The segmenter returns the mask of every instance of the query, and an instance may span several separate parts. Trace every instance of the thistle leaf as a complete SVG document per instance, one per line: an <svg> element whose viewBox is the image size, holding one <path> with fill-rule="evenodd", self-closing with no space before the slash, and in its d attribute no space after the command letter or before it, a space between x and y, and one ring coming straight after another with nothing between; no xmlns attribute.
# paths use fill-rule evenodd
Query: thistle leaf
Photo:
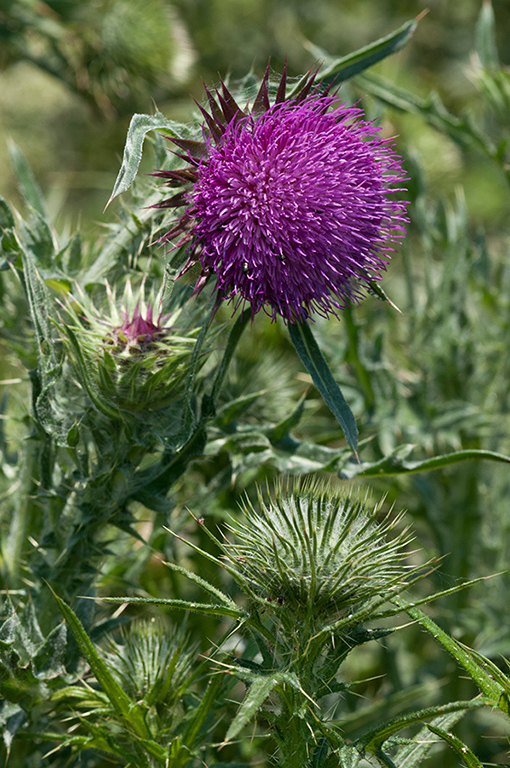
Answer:
<svg viewBox="0 0 510 768"><path fill-rule="evenodd" d="M170 120L157 111L155 115L135 114L131 120L126 139L122 163L112 192L106 207L111 203L113 199L129 188L135 179L142 156L143 144L147 133L152 130L161 130L171 137L187 139L188 127Z"/></svg>
<svg viewBox="0 0 510 768"><path fill-rule="evenodd" d="M472 460L488 460L510 464L510 457L496 452L480 449L467 449L416 461L406 461L405 456L409 454L414 446L408 445L402 445L389 455L378 461L373 463L352 464L342 468L340 473L341 478L350 479L357 476L367 477L374 476L378 477L429 471L443 468L450 465Z"/></svg>
<svg viewBox="0 0 510 768"><path fill-rule="evenodd" d="M457 712L463 712L469 709L473 709L483 707L487 705L487 699L478 698L473 700L459 701L437 706L433 706L398 717L366 734L362 740L363 746L366 751L373 754L377 754L386 740L399 731L413 724L422 722L430 717Z"/></svg>
<svg viewBox="0 0 510 768"><path fill-rule="evenodd" d="M396 596L391 600L406 612L410 617L418 622L465 670L487 698L479 701L484 701L502 710L505 714L509 715L509 697L510 683L504 686L484 669L473 654L445 632L417 607L408 605L402 598Z"/></svg>
<svg viewBox="0 0 510 768"><path fill-rule="evenodd" d="M216 605L177 599L149 598L125 596L127 597L107 597L101 598L103 602L117 603L161 605L210 615L226 616L238 619L245 618L246 615L243 610L239 608L235 608L225 605Z"/></svg>
<svg viewBox="0 0 510 768"><path fill-rule="evenodd" d="M487 68L498 68L500 65L495 36L495 18L491 0L486 0L482 5L476 26L475 37L475 48L482 65Z"/></svg>
<svg viewBox="0 0 510 768"><path fill-rule="evenodd" d="M42 192L28 163L20 148L14 142L10 141L8 147L10 158L12 164L18 181L21 194L30 207L39 213L45 221L49 220L44 199Z"/></svg>
<svg viewBox="0 0 510 768"><path fill-rule="evenodd" d="M362 758L362 756L355 747L346 745L341 748L338 753L339 764L341 768L357 768ZM337 763L330 760L331 768L337 765ZM328 762L326 764L327 768L329 768Z"/></svg>
<svg viewBox="0 0 510 768"><path fill-rule="evenodd" d="M351 449L357 456L358 438L358 433L354 417L337 383L333 377L332 373L306 321L298 323L289 323L288 328L293 345L306 368L310 374L315 385L340 425Z"/></svg>
<svg viewBox="0 0 510 768"><path fill-rule="evenodd" d="M145 723L142 711L131 698L127 695L116 681L108 667L99 655L74 611L60 598L53 592L54 597L82 653L99 683L116 711L121 715L123 719L135 729L138 735L144 738L150 737L150 733Z"/></svg>
<svg viewBox="0 0 510 768"><path fill-rule="evenodd" d="M407 22L393 32L341 58L325 57L324 52L312 45L306 45L319 59L326 60L326 65L318 72L317 81L331 80L338 84L356 75L403 48L407 44L417 28L417 24L421 17L421 15Z"/></svg>
<svg viewBox="0 0 510 768"><path fill-rule="evenodd" d="M230 725L225 737L224 744L236 737L242 729L255 715L269 695L277 686L283 683L290 683L295 689L300 689L297 679L287 673L280 672L267 676L261 676L257 675L250 684L246 695L234 719Z"/></svg>
<svg viewBox="0 0 510 768"><path fill-rule="evenodd" d="M461 758L464 764L468 768L483 768L482 764L465 743L451 733L437 726L430 724L426 727L433 733L437 735L451 747Z"/></svg>
<svg viewBox="0 0 510 768"><path fill-rule="evenodd" d="M401 746L395 755L394 760L396 765L408 768L420 768L424 758L436 742L429 738L429 731L432 730L431 726L444 729L453 727L463 716L463 712L455 712L432 719L431 723L425 725L416 735L411 743Z"/></svg>

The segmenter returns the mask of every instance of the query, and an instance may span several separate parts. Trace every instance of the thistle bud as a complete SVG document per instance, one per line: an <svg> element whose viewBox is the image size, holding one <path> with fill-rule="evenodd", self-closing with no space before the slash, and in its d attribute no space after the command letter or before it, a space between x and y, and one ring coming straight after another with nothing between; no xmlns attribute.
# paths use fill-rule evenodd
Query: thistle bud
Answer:
<svg viewBox="0 0 510 768"><path fill-rule="evenodd" d="M155 314L154 307L161 303L158 296L145 299L143 287L136 296L129 281L121 301L117 301L116 292L106 285L107 306L105 310L98 309L84 292L79 292L78 297L71 297L65 308L70 321L64 324L71 360L78 369L79 376L94 405L109 416L125 420L131 417L145 423L149 429L152 419L151 415L173 407L181 410L189 364L197 330L186 328L181 332L177 331L181 310L177 310L170 314Z"/></svg>
<svg viewBox="0 0 510 768"><path fill-rule="evenodd" d="M256 601L265 603L267 611L274 611L283 622L284 613L295 620L306 617L328 621L341 613L355 610L363 603L377 597L390 596L406 582L405 545L409 542L404 532L391 539L388 534L398 523L398 518L379 521L381 504L370 505L351 495L338 495L322 483L298 481L277 486L273 497L266 501L259 492L259 510L247 501L244 506L245 520L228 526L234 538L233 542L220 544L226 558Z"/></svg>

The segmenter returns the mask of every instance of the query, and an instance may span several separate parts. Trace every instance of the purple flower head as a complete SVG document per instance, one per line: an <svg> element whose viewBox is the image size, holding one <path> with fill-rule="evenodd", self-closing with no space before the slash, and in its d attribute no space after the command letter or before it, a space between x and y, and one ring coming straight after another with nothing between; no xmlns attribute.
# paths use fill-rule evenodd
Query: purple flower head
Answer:
<svg viewBox="0 0 510 768"><path fill-rule="evenodd" d="M140 309L140 302L137 303L131 318L127 312L121 312L123 322L120 326L116 326L113 330L113 335L116 345L123 349L130 350L147 351L163 339L168 330L164 325L165 318L161 313L154 323L152 306L148 302L145 319Z"/></svg>
<svg viewBox="0 0 510 768"><path fill-rule="evenodd" d="M225 108L220 122L216 102L208 93L213 117L204 112L210 132L204 145L176 141L186 152L192 167L184 170L193 186L163 204L169 206L185 203L185 214L163 240L182 234L180 244L189 242L187 269L198 260L203 268L196 288L200 288L210 276L216 276L216 289L220 298L232 300L236 308L250 303L252 315L263 309L274 318L279 315L289 322L308 318L312 311L327 316L358 302L373 281L380 280L396 242L405 235L405 202L392 198L393 193L402 191L401 183L405 178L399 157L394 154L391 141L380 136L380 129L363 119L362 110L342 104L335 96L308 92L286 101L281 94L272 107L267 99L257 97L251 114ZM217 98L229 107L226 88ZM168 178L172 172L160 173Z"/></svg>

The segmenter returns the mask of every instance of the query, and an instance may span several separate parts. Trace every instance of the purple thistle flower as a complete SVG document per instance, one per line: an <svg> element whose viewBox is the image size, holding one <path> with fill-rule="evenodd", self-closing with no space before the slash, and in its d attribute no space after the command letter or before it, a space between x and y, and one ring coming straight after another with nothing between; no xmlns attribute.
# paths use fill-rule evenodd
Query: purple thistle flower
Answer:
<svg viewBox="0 0 510 768"><path fill-rule="evenodd" d="M405 201L392 199L392 193L403 191L401 183L406 177L391 141L380 136L380 129L363 119L362 110L342 104L336 97L310 90L314 76L309 77L298 95L285 101L285 75L273 106L268 102L267 72L250 114L241 111L225 87L215 98L208 92L211 115L202 109L209 133L206 143L174 140L191 166L181 171L159 172L170 184L192 182L191 188L162 203L160 207L186 206L184 215L161 240L166 241L181 233L179 245L188 244L188 259L181 274L199 260L202 267L197 290L214 274L219 298L234 301L235 309L249 302L253 315L263 308L274 319L279 315L291 322L307 319L314 310L325 317L358 302L372 282L380 280L395 244L405 235Z"/></svg>
<svg viewBox="0 0 510 768"><path fill-rule="evenodd" d="M161 313L154 323L152 306L148 302L145 319L140 309L140 302L138 301L131 318L127 312L121 312L123 322L120 326L116 326L113 330L113 335L115 342L119 347L124 348L128 351L146 351L155 346L158 342L162 340L169 329L164 327L164 323L168 316L163 316Z"/></svg>

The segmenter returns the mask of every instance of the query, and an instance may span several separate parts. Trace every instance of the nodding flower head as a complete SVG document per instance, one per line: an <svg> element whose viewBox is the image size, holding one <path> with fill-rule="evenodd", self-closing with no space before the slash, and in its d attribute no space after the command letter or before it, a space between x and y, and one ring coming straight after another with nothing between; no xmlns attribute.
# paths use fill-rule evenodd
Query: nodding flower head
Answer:
<svg viewBox="0 0 510 768"><path fill-rule="evenodd" d="M268 96L268 70L251 110L242 110L224 85L214 96L207 90L210 112L204 110L204 142L172 139L189 165L183 170L158 172L170 185L184 185L183 189L158 207L184 207L184 212L162 239L166 243L180 236L177 245L187 245L187 259L181 274L198 262L202 265L197 290L214 275L219 298L233 301L235 309L249 305L253 315L263 308L274 320L279 315L291 322L307 319L314 311L326 317L358 302L373 282L381 279L394 245L405 235L405 202L398 198L406 175L390 140L383 138L377 126L363 119L362 109L341 103L337 97L313 87L315 74L306 77L300 89L285 98L286 82L284 73L272 105Z"/></svg>

